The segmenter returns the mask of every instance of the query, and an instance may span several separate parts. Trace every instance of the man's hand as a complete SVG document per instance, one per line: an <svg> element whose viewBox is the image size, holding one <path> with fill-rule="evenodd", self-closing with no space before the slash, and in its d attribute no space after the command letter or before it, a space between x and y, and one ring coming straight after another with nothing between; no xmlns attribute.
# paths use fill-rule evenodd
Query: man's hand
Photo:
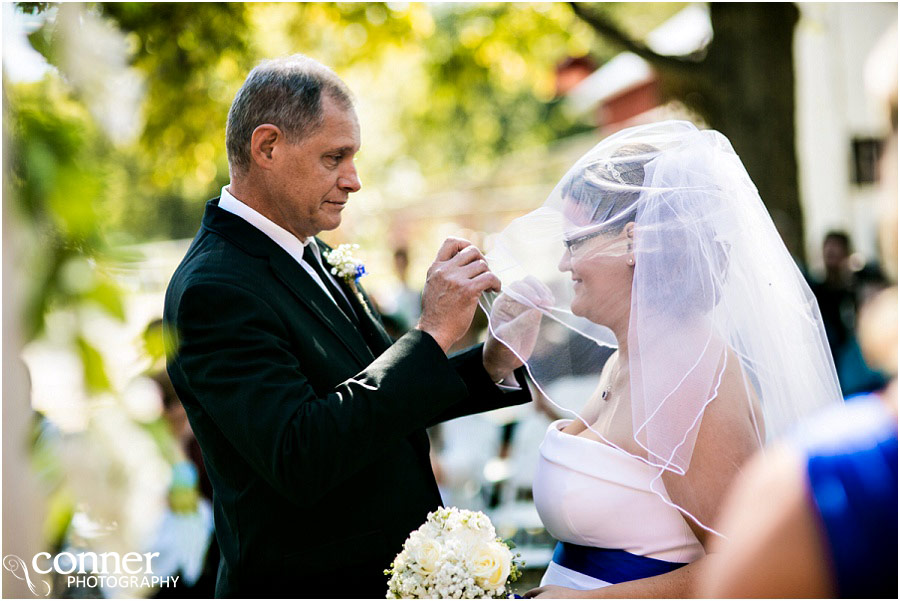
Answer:
<svg viewBox="0 0 900 601"><path fill-rule="evenodd" d="M484 347L483 356L484 367L494 381L500 381L506 378L527 359L531 356L537 340L542 314L538 308L550 306L554 303L554 297L548 288L531 275L509 285L508 289L494 301L491 309L490 320L491 327Z"/></svg>
<svg viewBox="0 0 900 601"><path fill-rule="evenodd" d="M480 294L488 289L499 293L501 286L499 279L490 272L481 252L467 240L450 237L442 245L435 260L428 271L422 299L422 313L416 328L430 334L445 352L464 335L471 324Z"/></svg>

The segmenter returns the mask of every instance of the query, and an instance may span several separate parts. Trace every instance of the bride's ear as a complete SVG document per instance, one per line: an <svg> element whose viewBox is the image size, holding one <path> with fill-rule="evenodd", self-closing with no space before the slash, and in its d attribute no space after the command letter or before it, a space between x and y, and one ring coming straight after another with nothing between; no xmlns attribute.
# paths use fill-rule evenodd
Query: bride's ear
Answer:
<svg viewBox="0 0 900 601"><path fill-rule="evenodd" d="M634 230L635 226L634 222L630 222L625 225L624 230L623 229L626 238L627 244L626 261L628 265L633 267L635 263L633 248L634 236Z"/></svg>

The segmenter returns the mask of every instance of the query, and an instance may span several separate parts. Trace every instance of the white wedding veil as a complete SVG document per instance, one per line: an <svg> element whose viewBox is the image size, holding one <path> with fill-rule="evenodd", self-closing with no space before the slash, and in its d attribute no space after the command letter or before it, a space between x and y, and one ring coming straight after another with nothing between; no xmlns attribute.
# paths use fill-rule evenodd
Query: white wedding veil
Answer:
<svg viewBox="0 0 900 601"><path fill-rule="evenodd" d="M749 421L754 448L760 448L821 406L842 400L817 303L777 231L743 165L726 138L716 131L702 131L682 120L631 127L606 138L581 158L562 178L542 207L512 222L496 239L487 256L491 270L502 280L503 294L482 297L493 335L523 358L534 386L567 417L582 421L598 438L617 449L664 473L683 475L688 471L705 412L726 396ZM631 397L619 422L598 428L598 415L617 393ZM538 321L516 319L509 302L541 313L536 339L528 329ZM670 499L661 485L653 489L708 530L713 526ZM595 394L572 393L572 382L586 382ZM606 361L619 348L616 361L604 372ZM730 445L727 435L718 444Z"/></svg>

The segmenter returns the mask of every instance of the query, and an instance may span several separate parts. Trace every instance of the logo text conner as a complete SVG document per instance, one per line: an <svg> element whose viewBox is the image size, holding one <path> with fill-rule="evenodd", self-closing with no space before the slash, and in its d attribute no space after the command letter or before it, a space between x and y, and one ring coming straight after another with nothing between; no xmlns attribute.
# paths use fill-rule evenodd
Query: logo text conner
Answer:
<svg viewBox="0 0 900 601"><path fill-rule="evenodd" d="M85 574L89 572L93 574L153 574L152 565L152 559L159 556L159 552L141 554L136 552L127 553L123 556L116 552L98 553L92 552L82 552L75 554L68 552L63 552L53 556L47 552L39 552L33 558L32 567L38 574L48 574L52 571L65 575L71 574L77 570L77 574ZM39 567L39 559L45 559L46 568ZM90 560L90 569L87 568Z"/></svg>

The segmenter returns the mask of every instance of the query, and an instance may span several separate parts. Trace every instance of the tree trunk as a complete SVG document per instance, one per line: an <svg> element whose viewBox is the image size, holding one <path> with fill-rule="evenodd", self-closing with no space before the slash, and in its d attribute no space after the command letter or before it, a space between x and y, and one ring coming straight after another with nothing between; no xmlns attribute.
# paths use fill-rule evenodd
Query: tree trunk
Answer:
<svg viewBox="0 0 900 601"><path fill-rule="evenodd" d="M795 137L795 89L793 59L793 34L800 12L792 3L710 3L710 16L714 33L699 80L704 115L711 126L728 137L757 187L763 201L778 224L786 244L795 257L804 259L803 220L799 197ZM685 101L690 107L693 103L690 94Z"/></svg>
<svg viewBox="0 0 900 601"><path fill-rule="evenodd" d="M662 98L678 100L702 117L713 128L727 136L740 157L777 225L788 249L800 261L805 258L801 209L799 198L796 154L795 150L793 40L795 26L799 19L799 11L793 3L726 3L710 2L710 11L713 39L705 50L705 58L660 56L642 43L632 39L599 13L571 2L574 11L600 34L649 61L660 75Z"/></svg>

